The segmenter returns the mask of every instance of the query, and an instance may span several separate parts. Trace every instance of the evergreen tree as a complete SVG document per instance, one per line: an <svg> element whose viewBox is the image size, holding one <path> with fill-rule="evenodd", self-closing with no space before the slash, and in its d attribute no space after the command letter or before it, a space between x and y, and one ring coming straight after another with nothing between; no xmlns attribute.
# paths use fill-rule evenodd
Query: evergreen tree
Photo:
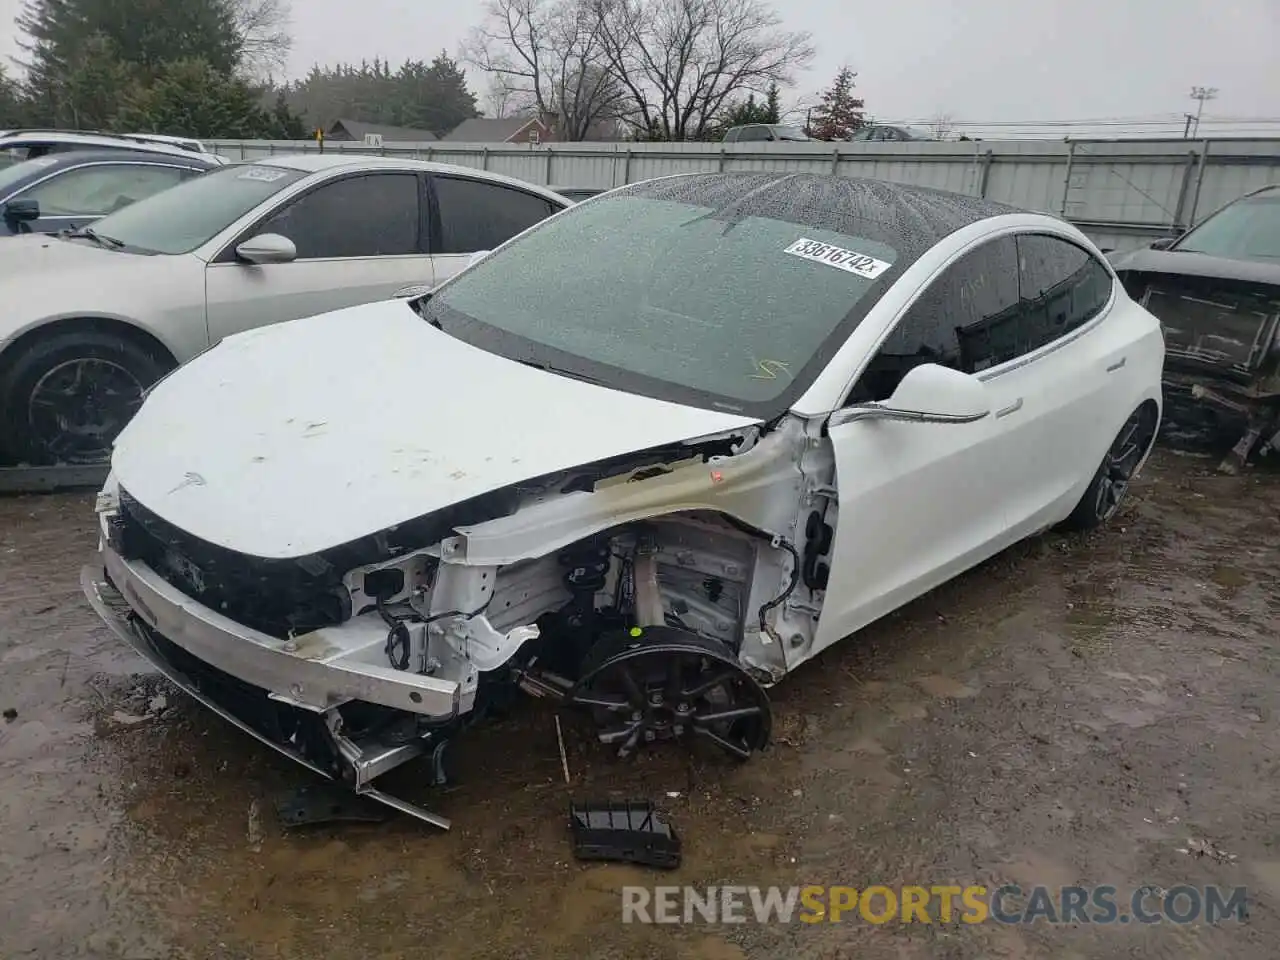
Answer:
<svg viewBox="0 0 1280 960"><path fill-rule="evenodd" d="M780 99L780 92L777 82L769 84L767 92L765 107L765 114L768 119L765 122L776 124L781 122Z"/></svg>
<svg viewBox="0 0 1280 960"><path fill-rule="evenodd" d="M810 120L808 134L815 139L833 141L848 140L863 125L865 101L854 96L856 74L847 65L839 71L831 87L822 94L822 102L813 112Z"/></svg>
<svg viewBox="0 0 1280 960"><path fill-rule="evenodd" d="M84 72L81 65L88 54L101 59L105 39L117 61L128 69L107 79L126 84L118 89L104 88L96 92L101 98L123 100L129 82L149 83L169 61L202 60L218 73L229 74L239 65L243 47L228 0L26 0L15 22L25 37L19 44L24 53L27 95L45 123L86 126L85 118L95 118L102 113L99 107L82 103L82 91L72 92L71 76ZM101 74L105 67L100 61L94 69Z"/></svg>
<svg viewBox="0 0 1280 960"><path fill-rule="evenodd" d="M429 64L424 61L407 61L393 71L388 62L380 60L329 67L314 66L305 78L283 88L291 110L303 115L311 128L328 126L338 119L345 119L428 130L438 134L446 133L468 118L478 116L475 96L467 87L465 74L456 61L442 53Z"/></svg>
<svg viewBox="0 0 1280 960"><path fill-rule="evenodd" d="M276 128L271 135L271 139L299 140L308 138L310 134L302 117L295 113L290 109L285 91L279 90L276 95L271 114Z"/></svg>
<svg viewBox="0 0 1280 960"><path fill-rule="evenodd" d="M166 65L152 83L146 86L136 86L113 120L114 126L122 130L167 133L179 130L183 135L205 138L284 138L281 118L263 108L260 93L243 80L221 73L202 60L189 59ZM300 124L289 132L300 133Z"/></svg>

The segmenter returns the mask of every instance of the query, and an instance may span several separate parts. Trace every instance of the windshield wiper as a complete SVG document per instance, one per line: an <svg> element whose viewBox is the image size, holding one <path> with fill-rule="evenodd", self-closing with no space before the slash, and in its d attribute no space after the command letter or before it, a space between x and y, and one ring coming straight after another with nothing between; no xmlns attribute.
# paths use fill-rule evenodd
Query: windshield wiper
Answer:
<svg viewBox="0 0 1280 960"><path fill-rule="evenodd" d="M84 238L109 249L120 249L126 245L122 240L100 234L91 227L87 226L75 230L63 233L64 238Z"/></svg>
<svg viewBox="0 0 1280 960"><path fill-rule="evenodd" d="M430 325L443 332L443 327L438 316L428 314L428 304L432 295L431 291L420 296L409 299L409 307Z"/></svg>
<svg viewBox="0 0 1280 960"><path fill-rule="evenodd" d="M520 359L516 361L532 368L588 383L596 385L600 385L600 380L581 373L560 368L546 363L542 363L529 359Z"/></svg>

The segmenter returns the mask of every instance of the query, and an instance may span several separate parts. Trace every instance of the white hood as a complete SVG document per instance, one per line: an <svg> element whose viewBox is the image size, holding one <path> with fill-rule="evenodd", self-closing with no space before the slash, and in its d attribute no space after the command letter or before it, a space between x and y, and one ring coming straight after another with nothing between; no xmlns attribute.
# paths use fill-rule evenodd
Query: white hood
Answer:
<svg viewBox="0 0 1280 960"><path fill-rule="evenodd" d="M659 401L540 371L460 342L424 322L405 301L376 303L262 328L232 337L162 380L117 441L111 465L122 488L162 518L211 543L261 558L292 558L317 552L516 482L633 451L736 429L758 420Z"/></svg>

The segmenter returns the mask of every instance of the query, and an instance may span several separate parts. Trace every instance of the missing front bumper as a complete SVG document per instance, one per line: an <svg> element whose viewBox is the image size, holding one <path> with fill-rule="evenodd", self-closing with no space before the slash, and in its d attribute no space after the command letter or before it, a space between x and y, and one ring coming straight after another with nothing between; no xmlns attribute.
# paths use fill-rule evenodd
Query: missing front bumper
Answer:
<svg viewBox="0 0 1280 960"><path fill-rule="evenodd" d="M209 628L219 628L224 649L222 659L235 659L235 644L247 641L201 614L201 607L184 598L179 603L147 580L147 571L129 564L107 549L81 572L81 584L89 603L112 631L185 693L247 734L325 778L345 781L357 792L442 829L449 829L451 821L386 793L372 785L375 778L411 760L441 748L445 740L430 733L405 743L386 743L374 738L356 739L344 735L338 712L342 700L322 709L282 697L253 680L264 671L260 654L247 658L260 668L254 677L230 672L196 652L205 644L219 638ZM423 697L414 706L427 702Z"/></svg>

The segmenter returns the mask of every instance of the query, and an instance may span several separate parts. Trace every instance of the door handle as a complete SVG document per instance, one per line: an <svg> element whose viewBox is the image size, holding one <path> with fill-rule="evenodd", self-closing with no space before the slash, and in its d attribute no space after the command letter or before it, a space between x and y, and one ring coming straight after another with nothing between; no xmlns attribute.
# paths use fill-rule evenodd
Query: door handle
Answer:
<svg viewBox="0 0 1280 960"><path fill-rule="evenodd" d="M1127 361L1127 357L1121 357L1120 359L1106 368L1106 372L1109 373L1114 372L1124 367Z"/></svg>
<svg viewBox="0 0 1280 960"><path fill-rule="evenodd" d="M997 419L1002 418L1017 412L1023 407L1023 398L1019 397L1011 404L996 411L995 416Z"/></svg>

